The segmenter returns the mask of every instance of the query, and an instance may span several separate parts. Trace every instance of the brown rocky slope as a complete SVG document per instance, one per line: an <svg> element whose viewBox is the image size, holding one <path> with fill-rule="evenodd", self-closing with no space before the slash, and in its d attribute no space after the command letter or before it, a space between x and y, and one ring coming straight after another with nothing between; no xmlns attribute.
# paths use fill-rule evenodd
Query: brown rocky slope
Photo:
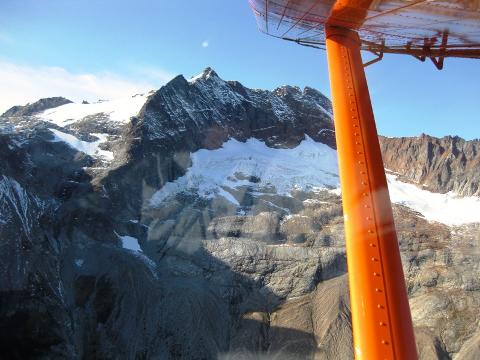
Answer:
<svg viewBox="0 0 480 360"><path fill-rule="evenodd" d="M467 141L459 137L448 136L441 138L437 138L423 134L418 137L404 137L396 138L380 137L384 162L386 168L401 174L401 179L413 182L422 186L429 191L444 193L453 191L462 196L480 196L480 140Z"/></svg>

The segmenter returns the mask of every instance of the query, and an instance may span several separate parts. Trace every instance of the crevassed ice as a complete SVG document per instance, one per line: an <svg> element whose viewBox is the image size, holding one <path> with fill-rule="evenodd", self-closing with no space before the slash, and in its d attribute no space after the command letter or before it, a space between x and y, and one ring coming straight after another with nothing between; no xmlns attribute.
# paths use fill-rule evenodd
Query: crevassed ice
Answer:
<svg viewBox="0 0 480 360"><path fill-rule="evenodd" d="M203 149L191 154L192 166L188 169L186 174L173 182L168 183L161 189L155 193L151 199L151 204L155 206L178 193L187 189L194 189L201 196L207 199L219 194L234 204L239 204L227 190L246 185L256 188L269 187L275 187L276 193L289 196L292 190L312 190L338 187L339 183L337 164L336 151L322 143L317 143L307 136L298 146L292 149L279 149L271 148L261 141L253 138L249 139L244 143L233 139L227 140L220 149L212 150ZM258 183L252 183L246 178L253 176L258 179Z"/></svg>

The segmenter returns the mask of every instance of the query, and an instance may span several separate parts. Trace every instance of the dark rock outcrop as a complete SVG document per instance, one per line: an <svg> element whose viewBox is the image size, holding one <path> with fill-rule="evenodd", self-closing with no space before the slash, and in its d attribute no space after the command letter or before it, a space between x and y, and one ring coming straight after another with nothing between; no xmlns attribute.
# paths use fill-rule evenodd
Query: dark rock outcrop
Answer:
<svg viewBox="0 0 480 360"><path fill-rule="evenodd" d="M10 117L31 116L46 110L73 102L63 97L52 97L50 98L44 98L37 101L33 103L22 106L14 106L2 114L1 117Z"/></svg>

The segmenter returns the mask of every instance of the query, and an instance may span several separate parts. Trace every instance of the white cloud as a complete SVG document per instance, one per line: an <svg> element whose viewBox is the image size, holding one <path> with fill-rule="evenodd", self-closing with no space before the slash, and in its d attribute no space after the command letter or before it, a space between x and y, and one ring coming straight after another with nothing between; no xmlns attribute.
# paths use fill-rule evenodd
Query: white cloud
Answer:
<svg viewBox="0 0 480 360"><path fill-rule="evenodd" d="M23 105L27 103L36 101L41 98L57 96L62 96L76 102L84 100L91 102L100 99L110 99L122 97L137 93L141 93L157 88L173 77L171 74L159 69L149 68L137 68L135 80L109 72L91 73L74 73L60 67L34 66L19 65L6 61L0 60L0 108L0 114L15 105Z"/></svg>
<svg viewBox="0 0 480 360"><path fill-rule="evenodd" d="M209 46L209 42L205 40L205 41L202 42L201 45L203 48L207 48Z"/></svg>
<svg viewBox="0 0 480 360"><path fill-rule="evenodd" d="M149 79L155 83L160 83L160 85L164 84L173 78L176 75L162 69L149 66L130 66L131 69L135 76Z"/></svg>

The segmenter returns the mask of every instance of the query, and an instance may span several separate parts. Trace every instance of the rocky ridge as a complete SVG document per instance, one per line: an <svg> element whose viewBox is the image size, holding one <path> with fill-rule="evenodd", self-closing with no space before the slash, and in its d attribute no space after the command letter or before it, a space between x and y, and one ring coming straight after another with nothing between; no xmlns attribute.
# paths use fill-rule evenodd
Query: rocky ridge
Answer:
<svg viewBox="0 0 480 360"><path fill-rule="evenodd" d="M465 141L463 138L447 136L440 139L423 134L418 137L412 137L392 138L380 137L385 167L401 174L401 178L419 185L428 190L434 192L446 193L452 191L462 196L480 196L480 140Z"/></svg>
<svg viewBox="0 0 480 360"><path fill-rule="evenodd" d="M3 117L10 117L31 116L39 113L45 110L61 106L73 102L69 100L62 97L52 97L50 98L43 98L32 104L28 104L23 106L15 106L9 109L0 116Z"/></svg>

